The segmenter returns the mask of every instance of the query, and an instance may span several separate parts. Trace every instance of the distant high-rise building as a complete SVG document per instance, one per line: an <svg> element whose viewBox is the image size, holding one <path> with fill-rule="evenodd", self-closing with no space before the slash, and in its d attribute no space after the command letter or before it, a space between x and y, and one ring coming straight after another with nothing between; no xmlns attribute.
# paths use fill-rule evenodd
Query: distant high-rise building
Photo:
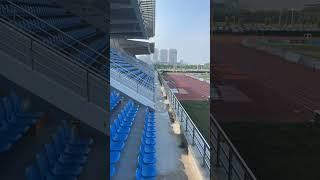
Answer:
<svg viewBox="0 0 320 180"><path fill-rule="evenodd" d="M159 51L156 47L154 50L153 56L153 60L152 58L153 62L155 62L155 63L159 61L158 59L159 53Z"/></svg>
<svg viewBox="0 0 320 180"><path fill-rule="evenodd" d="M166 49L161 49L160 52L160 63L168 63L168 50Z"/></svg>
<svg viewBox="0 0 320 180"><path fill-rule="evenodd" d="M175 49L169 49L169 64L173 64L173 65L177 64L177 50Z"/></svg>
<svg viewBox="0 0 320 180"><path fill-rule="evenodd" d="M183 63L183 59L181 59L179 63L179 64L183 65L184 61Z"/></svg>

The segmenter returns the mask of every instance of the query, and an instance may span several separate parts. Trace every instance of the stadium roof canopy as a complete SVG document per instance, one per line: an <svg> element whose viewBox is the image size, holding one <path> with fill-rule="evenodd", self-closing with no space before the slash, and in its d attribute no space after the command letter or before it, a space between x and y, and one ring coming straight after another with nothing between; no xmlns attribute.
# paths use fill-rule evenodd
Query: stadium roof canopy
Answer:
<svg viewBox="0 0 320 180"><path fill-rule="evenodd" d="M111 0L110 25L111 25L110 30L110 34L111 38L136 39L148 39L154 36L155 32L155 0Z"/></svg>
<svg viewBox="0 0 320 180"><path fill-rule="evenodd" d="M133 55L138 55L149 54L154 52L154 43L145 42L141 41L129 40L121 39L119 42L120 46L127 52Z"/></svg>

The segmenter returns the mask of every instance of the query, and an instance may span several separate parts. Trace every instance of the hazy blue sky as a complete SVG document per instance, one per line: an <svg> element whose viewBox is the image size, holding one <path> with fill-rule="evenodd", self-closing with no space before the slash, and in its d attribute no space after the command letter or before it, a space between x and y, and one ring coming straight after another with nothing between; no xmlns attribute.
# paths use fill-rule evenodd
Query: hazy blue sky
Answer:
<svg viewBox="0 0 320 180"><path fill-rule="evenodd" d="M183 60L188 63L205 63L210 62L210 18L210 0L156 0L156 25L155 36L153 40L157 49L174 48L178 49L178 61Z"/></svg>

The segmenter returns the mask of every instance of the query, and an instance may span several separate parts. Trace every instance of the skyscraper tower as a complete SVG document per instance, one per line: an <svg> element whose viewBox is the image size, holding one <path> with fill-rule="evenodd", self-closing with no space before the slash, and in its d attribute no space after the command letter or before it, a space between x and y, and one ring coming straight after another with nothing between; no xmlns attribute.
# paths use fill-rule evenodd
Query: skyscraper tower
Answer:
<svg viewBox="0 0 320 180"><path fill-rule="evenodd" d="M160 63L164 64L168 63L168 50L166 49L161 49L160 52Z"/></svg>
<svg viewBox="0 0 320 180"><path fill-rule="evenodd" d="M175 49L169 49L169 64L176 65L177 63L177 50Z"/></svg>

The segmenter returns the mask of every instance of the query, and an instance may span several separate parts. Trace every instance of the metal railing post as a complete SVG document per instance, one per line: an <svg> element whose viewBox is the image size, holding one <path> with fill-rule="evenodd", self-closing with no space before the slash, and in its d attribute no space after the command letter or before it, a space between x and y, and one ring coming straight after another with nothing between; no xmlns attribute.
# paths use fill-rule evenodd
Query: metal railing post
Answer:
<svg viewBox="0 0 320 180"><path fill-rule="evenodd" d="M217 141L216 156L215 167L220 167L220 150L221 146L220 142L221 136L219 130L217 133Z"/></svg>
<svg viewBox="0 0 320 180"><path fill-rule="evenodd" d="M185 126L185 130L186 128L185 132L188 132L188 126L186 125L188 125L187 121L188 123L188 118L186 116Z"/></svg>
<svg viewBox="0 0 320 180"><path fill-rule="evenodd" d="M232 148L231 150L229 146L229 151L228 155L229 153L228 157L229 155L228 162L228 180L232 180L232 163L233 157Z"/></svg>
<svg viewBox="0 0 320 180"><path fill-rule="evenodd" d="M34 66L33 51L33 41L31 38L30 45L29 54L30 58L29 56L31 63L31 69L34 70Z"/></svg>
<svg viewBox="0 0 320 180"><path fill-rule="evenodd" d="M195 143L195 128L193 128L192 137L192 144L194 147Z"/></svg>
<svg viewBox="0 0 320 180"><path fill-rule="evenodd" d="M89 81L89 73L87 70L86 75L86 84L87 98L88 102L90 102L90 94Z"/></svg>
<svg viewBox="0 0 320 180"><path fill-rule="evenodd" d="M203 148L204 146L203 151L203 166L205 166L206 162L205 164L206 151L206 146L204 142L204 144Z"/></svg>

